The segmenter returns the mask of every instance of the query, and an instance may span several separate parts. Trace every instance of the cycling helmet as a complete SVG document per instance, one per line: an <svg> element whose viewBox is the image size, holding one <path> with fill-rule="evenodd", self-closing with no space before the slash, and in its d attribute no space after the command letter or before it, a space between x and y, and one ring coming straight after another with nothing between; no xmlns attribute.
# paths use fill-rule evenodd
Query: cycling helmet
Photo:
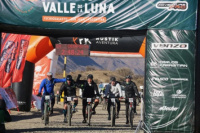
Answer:
<svg viewBox="0 0 200 133"><path fill-rule="evenodd" d="M132 79L132 76L129 75L124 78L128 79Z"/></svg>
<svg viewBox="0 0 200 133"><path fill-rule="evenodd" d="M88 78L93 79L93 75L91 74L90 73L87 77L87 79L90 79Z"/></svg>
<svg viewBox="0 0 200 133"><path fill-rule="evenodd" d="M66 80L70 80L71 81L72 80L72 76L71 75L67 75Z"/></svg>
<svg viewBox="0 0 200 133"><path fill-rule="evenodd" d="M116 78L115 77L111 77L110 80L111 81L116 81Z"/></svg>
<svg viewBox="0 0 200 133"><path fill-rule="evenodd" d="M48 76L53 76L53 73L52 72L48 72L47 75Z"/></svg>

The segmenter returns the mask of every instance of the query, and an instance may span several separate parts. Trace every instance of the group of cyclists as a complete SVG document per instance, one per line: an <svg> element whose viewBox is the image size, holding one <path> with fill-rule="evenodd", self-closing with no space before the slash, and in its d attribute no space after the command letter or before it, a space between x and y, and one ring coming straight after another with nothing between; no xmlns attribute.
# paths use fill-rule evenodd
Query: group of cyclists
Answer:
<svg viewBox="0 0 200 133"><path fill-rule="evenodd" d="M39 91L37 95L38 96L42 96L41 105L41 110L42 116L41 118L43 121L44 117L44 103L45 101L44 96L47 95L52 95L51 102L51 107L52 107L50 112L52 115L53 111L53 107L55 103L54 91L54 87L55 83L63 82L59 91L59 95L62 96L63 91L64 93L64 109L63 107L64 121L66 124L67 120L67 116L66 118L67 110L67 105L68 101L67 101L66 97L72 97L76 96L76 89L77 87L82 89L82 109L83 119L82 123L86 123L86 110L87 102L86 98L91 98L99 97L101 96L98 89L97 84L94 82L92 73L87 76L87 80L80 80L81 76L81 74L79 74L76 80L77 81L74 81L71 75L67 75L67 77L62 79L53 78L53 74L50 72L47 73L47 78L42 81L40 85ZM126 100L125 98L126 110L126 124L130 123L129 122L128 117L129 102L126 98L132 98L136 99L136 97L135 92L140 99L140 96L136 85L131 79L133 78L129 75L125 77L125 82L121 83L117 81L115 77L111 77L110 79L110 83L104 86L105 88L103 97L106 98L107 96L116 98L117 108L116 118L119 118L120 104L120 99L123 99L122 94L121 85L123 85L125 90L125 94ZM94 101L94 105L92 109L92 114L96 114L95 108L97 107L99 103L99 99L97 98ZM110 111L111 101L112 100L108 99L107 112L108 110L108 120L111 120ZM77 106L78 102L78 98L74 98L74 104L72 110L74 112L76 111L75 107ZM136 114L136 102L134 99L134 107L135 105L134 111ZM43 94L41 94L42 90L43 88Z"/></svg>

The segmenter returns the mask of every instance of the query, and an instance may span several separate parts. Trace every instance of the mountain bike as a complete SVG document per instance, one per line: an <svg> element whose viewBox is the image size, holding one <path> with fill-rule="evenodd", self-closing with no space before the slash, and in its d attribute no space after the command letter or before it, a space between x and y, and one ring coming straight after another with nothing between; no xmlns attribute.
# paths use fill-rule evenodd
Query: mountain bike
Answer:
<svg viewBox="0 0 200 133"><path fill-rule="evenodd" d="M49 119L50 111L52 107L51 106L51 100L52 96L50 95L45 95L44 98L45 96L44 110L44 123L45 125L49 124Z"/></svg>
<svg viewBox="0 0 200 133"><path fill-rule="evenodd" d="M73 115L72 108L72 101L76 100L74 99L78 97L74 96L70 97L66 96L63 98L66 98L68 103L67 104L67 114L68 120L67 118L68 122L68 125L71 126L71 120Z"/></svg>
<svg viewBox="0 0 200 133"><path fill-rule="evenodd" d="M95 97L97 98L82 98L87 100L86 113L87 122L90 127L91 122L92 112L92 104L95 99L99 99L99 97Z"/></svg>

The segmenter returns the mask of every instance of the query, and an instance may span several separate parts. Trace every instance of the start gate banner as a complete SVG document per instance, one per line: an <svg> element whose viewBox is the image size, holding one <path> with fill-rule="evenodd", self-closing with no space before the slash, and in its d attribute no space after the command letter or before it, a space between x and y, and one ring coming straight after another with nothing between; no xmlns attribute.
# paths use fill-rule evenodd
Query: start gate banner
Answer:
<svg viewBox="0 0 200 133"><path fill-rule="evenodd" d="M111 30L113 29L118 30L127 29L131 30L132 29L136 30L141 29L172 29L195 30L196 28L197 5L198 0L166 0L168 1L160 0L66 0L1 0L0 3L0 23L18 26L17 25L21 26L37 28L52 29L65 29L72 30L70 29L79 30L85 29L90 30Z"/></svg>
<svg viewBox="0 0 200 133"><path fill-rule="evenodd" d="M145 100L145 122L149 128L153 131L158 131L162 132L166 131L175 132L183 132L192 133L194 130L194 119L195 97L195 64L195 46L196 42L195 35L195 31L177 30L149 30L147 33L147 45L146 68L146 77Z"/></svg>

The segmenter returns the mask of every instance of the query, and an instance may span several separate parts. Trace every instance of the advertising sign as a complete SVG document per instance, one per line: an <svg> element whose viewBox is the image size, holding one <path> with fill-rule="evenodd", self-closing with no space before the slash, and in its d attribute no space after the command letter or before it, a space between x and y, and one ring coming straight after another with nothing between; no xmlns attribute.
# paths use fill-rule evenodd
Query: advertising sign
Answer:
<svg viewBox="0 0 200 133"><path fill-rule="evenodd" d="M175 132L185 132L189 133L194 131L194 121L195 91L195 85L194 87L195 79L194 80L195 72L195 46L196 42L194 38L195 38L195 32L193 31L178 30L174 31L154 30L149 30L147 33L147 41L146 74L146 79L145 102L145 122L152 131L158 131L162 132L166 131Z"/></svg>
<svg viewBox="0 0 200 133"><path fill-rule="evenodd" d="M174 29L195 30L196 28L197 5L197 0L184 0L178 1L170 0L166 1L156 0L94 0L30 0L0 0L0 7L0 23L4 24L25 26L26 27L42 28L47 29L65 29L72 30L70 29L79 30L85 29L90 30L111 30L113 29L118 30L125 29L129 30L148 29Z"/></svg>

